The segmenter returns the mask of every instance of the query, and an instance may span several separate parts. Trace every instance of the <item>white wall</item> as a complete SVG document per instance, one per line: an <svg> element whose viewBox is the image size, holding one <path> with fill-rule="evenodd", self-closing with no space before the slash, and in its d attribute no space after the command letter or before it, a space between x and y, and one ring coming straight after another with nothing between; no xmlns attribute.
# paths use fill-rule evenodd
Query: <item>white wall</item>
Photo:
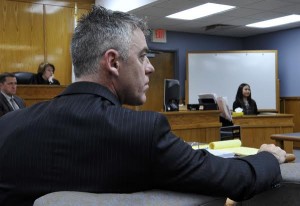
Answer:
<svg viewBox="0 0 300 206"><path fill-rule="evenodd" d="M230 110L232 107L238 87L242 83L247 83L250 85L252 93L252 97L257 103L258 109L272 110L276 110L277 87L276 86L278 76L277 67L277 51L273 50L265 50L261 51L218 51L206 53L193 52L189 52L187 57L188 65L187 63L188 93L188 103L191 104L198 103L198 94L205 93L214 93L218 96L227 97Z"/></svg>

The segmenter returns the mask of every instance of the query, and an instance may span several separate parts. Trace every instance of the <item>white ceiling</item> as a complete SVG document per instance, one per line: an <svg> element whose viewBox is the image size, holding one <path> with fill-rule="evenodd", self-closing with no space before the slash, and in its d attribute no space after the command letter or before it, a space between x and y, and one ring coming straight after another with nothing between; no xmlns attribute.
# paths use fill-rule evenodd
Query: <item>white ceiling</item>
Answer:
<svg viewBox="0 0 300 206"><path fill-rule="evenodd" d="M276 31L300 27L300 22L265 29L245 27L246 24L248 24L292 14L300 14L300 0L208 0L157 0L157 1L129 12L138 15L138 16L147 18L148 24L151 29L164 29L170 31L174 31L196 33L211 35L238 37L244 37ZM236 6L237 8L229 11L190 21L166 18L165 16L208 2L231 5Z"/></svg>

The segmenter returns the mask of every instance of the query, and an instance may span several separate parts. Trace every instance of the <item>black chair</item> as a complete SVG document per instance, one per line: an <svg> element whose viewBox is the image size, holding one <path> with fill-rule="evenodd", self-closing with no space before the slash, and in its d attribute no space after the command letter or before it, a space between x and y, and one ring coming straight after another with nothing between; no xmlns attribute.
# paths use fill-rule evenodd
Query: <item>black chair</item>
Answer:
<svg viewBox="0 0 300 206"><path fill-rule="evenodd" d="M19 84L30 84L31 82L32 77L33 79L34 73L28 72L15 72L14 74L16 77L18 85Z"/></svg>

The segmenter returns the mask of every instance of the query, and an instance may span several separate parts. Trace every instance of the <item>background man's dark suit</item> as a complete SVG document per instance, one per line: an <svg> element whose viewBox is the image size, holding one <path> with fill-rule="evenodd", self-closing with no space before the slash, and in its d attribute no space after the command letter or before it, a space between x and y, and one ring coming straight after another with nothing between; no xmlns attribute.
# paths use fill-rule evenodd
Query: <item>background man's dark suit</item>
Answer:
<svg viewBox="0 0 300 206"><path fill-rule="evenodd" d="M116 96L104 87L98 84L85 82L78 82L71 85L60 95L52 101L44 102L22 110L15 111L13 115L8 114L0 118L0 205L31 205L36 198L50 192L71 190L76 191L126 193L156 188L183 191L190 191L213 195L223 194L227 191L226 195L237 200L250 197L256 193L276 185L281 179L278 162L271 153L261 152L254 158L250 156L242 160L234 159L224 159L211 155L206 151L195 151L187 144L172 134L166 118L161 114L153 112L138 112L122 108ZM267 171L261 165L270 165L271 170ZM31 128L24 131L24 127Z"/></svg>
<svg viewBox="0 0 300 206"><path fill-rule="evenodd" d="M9 112L14 111L11 105L7 100L5 96L0 92L0 117ZM24 101L20 98L16 96L14 96L14 99L16 103L19 107L20 109L25 108L25 104Z"/></svg>

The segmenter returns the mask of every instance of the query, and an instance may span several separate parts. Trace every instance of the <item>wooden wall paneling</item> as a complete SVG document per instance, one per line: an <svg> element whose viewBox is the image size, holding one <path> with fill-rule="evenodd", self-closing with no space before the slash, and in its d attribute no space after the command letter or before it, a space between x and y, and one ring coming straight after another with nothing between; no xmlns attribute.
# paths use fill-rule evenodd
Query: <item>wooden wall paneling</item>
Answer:
<svg viewBox="0 0 300 206"><path fill-rule="evenodd" d="M6 17L6 5L7 3L3 1L0 1L0 54L4 54L5 51L4 50L5 45L4 44L4 23L7 21L5 17ZM4 55L0 55L0 72L1 74L4 70Z"/></svg>
<svg viewBox="0 0 300 206"><path fill-rule="evenodd" d="M294 132L300 132L300 97L283 97L285 98L281 98L282 102L283 112L289 114L293 114L294 116ZM294 142L294 147L296 148L300 148L300 142Z"/></svg>
<svg viewBox="0 0 300 206"><path fill-rule="evenodd" d="M60 0L7 0L9 1L13 1L26 2L42 4L48 4L55 5L59 6L70 7L74 8L76 3L78 8L83 8L88 10L92 7L91 6L95 4L95 0Z"/></svg>
<svg viewBox="0 0 300 206"><path fill-rule="evenodd" d="M0 32L1 32L0 39L0 73L5 72L25 71L36 72L37 66L44 56L43 31L43 10L42 5L21 2L9 1L1 1L0 6L1 11Z"/></svg>
<svg viewBox="0 0 300 206"><path fill-rule="evenodd" d="M80 18L81 15L88 13L89 10L85 9L78 9L76 14L75 8L70 8L55 6L46 5L46 29L45 27L46 35L46 59L55 65L56 69L55 75L62 85L69 85L72 81L72 63L70 50L72 35L74 31L75 23L76 19ZM55 13L50 13L54 10L58 11ZM47 8L49 12L47 14ZM61 21L62 18L65 21Z"/></svg>
<svg viewBox="0 0 300 206"><path fill-rule="evenodd" d="M59 80L62 85L66 85L71 83L72 73L72 67L70 51L70 44L72 36L74 29L74 22L75 18L74 13L74 8L61 7L59 6L45 5L45 31L46 53L46 61L47 61L55 65L56 70L55 73L55 78Z"/></svg>

